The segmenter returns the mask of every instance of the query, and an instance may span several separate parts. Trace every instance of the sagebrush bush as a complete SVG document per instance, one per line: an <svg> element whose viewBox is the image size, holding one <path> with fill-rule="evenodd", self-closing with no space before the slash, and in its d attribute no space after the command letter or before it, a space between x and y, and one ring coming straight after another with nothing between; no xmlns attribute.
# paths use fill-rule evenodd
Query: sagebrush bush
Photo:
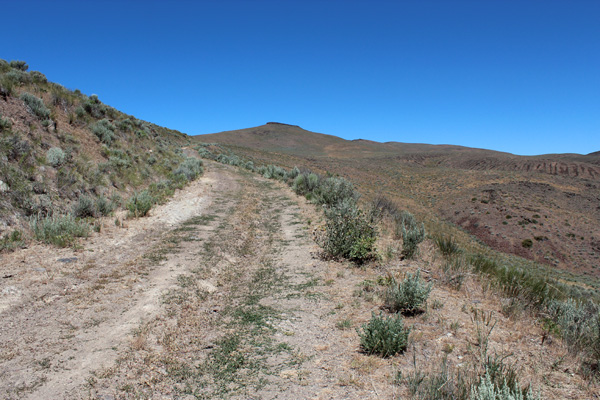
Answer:
<svg viewBox="0 0 600 400"><path fill-rule="evenodd" d="M0 132L1 132L5 130L10 130L12 127L12 122L8 119L2 118L0 114Z"/></svg>
<svg viewBox="0 0 600 400"><path fill-rule="evenodd" d="M111 214L115 207L113 203L103 196L100 196L96 199L95 208L98 214L102 216L106 216Z"/></svg>
<svg viewBox="0 0 600 400"><path fill-rule="evenodd" d="M73 206L72 212L75 217L79 218L94 217L96 213L96 210L94 202L92 198L88 196L81 196L78 200Z"/></svg>
<svg viewBox="0 0 600 400"><path fill-rule="evenodd" d="M384 307L393 312L399 312L405 314L413 314L419 311L421 307L426 301L432 289L433 284L425 284L421 279L419 270L414 274L408 273L404 281L398 282L394 279L391 280L385 293Z"/></svg>
<svg viewBox="0 0 600 400"><path fill-rule="evenodd" d="M547 308L547 312L558 328L559 334L571 352L576 353L584 353L585 363L597 367L600 365L600 309L597 304L591 301L583 302L578 302L572 299L568 299L565 301L555 300L550 303Z"/></svg>
<svg viewBox="0 0 600 400"><path fill-rule="evenodd" d="M273 165L267 165L263 170L262 176L268 179L275 179L285 181L287 178L287 171L283 168Z"/></svg>
<svg viewBox="0 0 600 400"><path fill-rule="evenodd" d="M410 328L404 327L404 321L401 315L396 314L386 318L381 313L377 315L373 312L370 321L366 324L361 325L362 330L357 329L360 339L360 345L362 350L369 354L377 354L383 357L388 357L403 352L407 347Z"/></svg>
<svg viewBox="0 0 600 400"><path fill-rule="evenodd" d="M400 222L403 245L401 254L407 258L412 258L418 252L418 245L425 239L425 229L423 223L419 224L411 213L407 212L402 212Z"/></svg>
<svg viewBox="0 0 600 400"><path fill-rule="evenodd" d="M320 179L318 175L313 173L301 173L295 178L293 183L292 188L297 194L306 196L313 193L317 188L319 184Z"/></svg>
<svg viewBox="0 0 600 400"><path fill-rule="evenodd" d="M82 104L82 108L90 115L95 118L101 118L107 114L107 107L100 102L97 95L92 95ZM113 130L114 132L114 127Z"/></svg>
<svg viewBox="0 0 600 400"><path fill-rule="evenodd" d="M183 175L189 181L196 179L203 171L203 165L202 161L195 158L188 157L182 162L174 172L174 175Z"/></svg>
<svg viewBox="0 0 600 400"><path fill-rule="evenodd" d="M330 177L319 181L318 188L314 189L316 200L317 203L329 206L334 206L343 202L346 201L354 203L358 200L358 194L354 189L352 183L343 178L335 177Z"/></svg>
<svg viewBox="0 0 600 400"><path fill-rule="evenodd" d="M130 216L137 217L142 217L147 215L150 210L153 206L155 201L153 197L148 193L149 192L145 190L135 194L127 201L126 208L128 209Z"/></svg>
<svg viewBox="0 0 600 400"><path fill-rule="evenodd" d="M9 65L11 66L9 67L22 71L27 71L29 67L25 61L17 60L12 60Z"/></svg>
<svg viewBox="0 0 600 400"><path fill-rule="evenodd" d="M111 145L115 137L114 130L115 132L115 127L110 121L106 119L102 119L96 123L92 127L92 131L98 138L102 142L107 145Z"/></svg>
<svg viewBox="0 0 600 400"><path fill-rule="evenodd" d="M29 74L34 82L37 83L46 83L48 82L46 76L42 73L38 71L31 71Z"/></svg>
<svg viewBox="0 0 600 400"><path fill-rule="evenodd" d="M60 148L56 147L53 147L48 150L46 154L46 160L51 166L55 167L59 166L63 164L65 160L65 155L64 151Z"/></svg>
<svg viewBox="0 0 600 400"><path fill-rule="evenodd" d="M39 118L43 120L47 120L50 116L51 112L44 104L43 100L29 93L23 92L20 97L28 108L29 112L33 114Z"/></svg>
<svg viewBox="0 0 600 400"><path fill-rule="evenodd" d="M32 80L28 73L20 70L14 70L14 69L4 74L3 73L4 82L12 86L16 85L20 86L31 83Z"/></svg>
<svg viewBox="0 0 600 400"><path fill-rule="evenodd" d="M367 219L354 202L349 201L345 201L334 207L325 208L326 223L324 235L320 240L323 248L328 255L335 257L342 257L360 263L366 261L374 256L374 249L376 237L376 232L375 228Z"/></svg>
<svg viewBox="0 0 600 400"><path fill-rule="evenodd" d="M0 252L5 251L11 251L24 245L22 234L19 230L14 230L0 239Z"/></svg>
<svg viewBox="0 0 600 400"><path fill-rule="evenodd" d="M288 178L294 180L299 174L300 176L300 171L298 167L295 167L289 171L288 174Z"/></svg>
<svg viewBox="0 0 600 400"><path fill-rule="evenodd" d="M79 237L87 237L89 231L89 227L86 223L77 221L72 215L64 215L60 216L51 216L43 218L34 217L30 221L30 225L34 233L35 238L45 243L52 244L61 247L65 247L71 245Z"/></svg>
<svg viewBox="0 0 600 400"><path fill-rule="evenodd" d="M500 386L495 384L487 372L484 376L482 376L478 384L472 386L471 391L470 400L541 400L539 393L535 396L530 387L528 391L524 393L519 388L515 389L511 388L505 382Z"/></svg>

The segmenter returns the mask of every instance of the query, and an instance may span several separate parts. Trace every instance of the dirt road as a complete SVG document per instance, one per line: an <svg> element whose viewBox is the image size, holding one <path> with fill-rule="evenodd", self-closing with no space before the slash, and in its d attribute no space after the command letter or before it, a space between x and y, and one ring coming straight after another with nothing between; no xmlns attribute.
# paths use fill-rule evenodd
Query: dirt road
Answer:
<svg viewBox="0 0 600 400"><path fill-rule="evenodd" d="M123 221L123 226L115 226L114 218L106 221L103 229L76 249L58 249L40 245L2 256L0 298L0 391L6 399L139 398L377 398L385 388L352 384L349 355L357 350L356 333L335 329L335 311L343 307L327 293L327 263L314 256L317 250L307 230L303 201L279 184L220 164L208 163L206 175L175 195L170 202L152 210L150 218Z"/></svg>

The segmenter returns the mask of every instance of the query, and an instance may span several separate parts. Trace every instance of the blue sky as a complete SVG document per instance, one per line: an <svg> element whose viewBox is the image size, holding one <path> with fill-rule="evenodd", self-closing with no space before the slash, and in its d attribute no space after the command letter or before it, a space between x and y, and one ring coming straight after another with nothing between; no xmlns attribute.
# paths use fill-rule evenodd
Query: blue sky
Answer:
<svg viewBox="0 0 600 400"><path fill-rule="evenodd" d="M0 58L24 60L51 80L88 94L98 94L102 101L134 116L193 135L255 126L272 121L301 125L305 129L353 139L465 145L523 154L564 153L589 153L600 149L600 1L508 1L407 1L299 0L139 1L0 1L3 18L3 39L0 45Z"/></svg>

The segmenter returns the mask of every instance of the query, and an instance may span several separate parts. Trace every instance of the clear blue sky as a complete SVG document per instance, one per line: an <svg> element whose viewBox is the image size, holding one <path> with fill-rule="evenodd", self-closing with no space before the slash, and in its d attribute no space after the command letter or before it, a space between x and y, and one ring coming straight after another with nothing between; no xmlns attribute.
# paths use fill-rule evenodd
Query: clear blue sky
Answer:
<svg viewBox="0 0 600 400"><path fill-rule="evenodd" d="M54 1L0 0L2 27L0 58L26 60L32 69L45 73L49 79L88 94L98 94L102 101L134 116L193 135L260 125L270 120L299 125L306 129L353 139L466 145L524 154L564 152L587 153L600 150L600 1L504 0L443 1L263 0L174 1Z"/></svg>

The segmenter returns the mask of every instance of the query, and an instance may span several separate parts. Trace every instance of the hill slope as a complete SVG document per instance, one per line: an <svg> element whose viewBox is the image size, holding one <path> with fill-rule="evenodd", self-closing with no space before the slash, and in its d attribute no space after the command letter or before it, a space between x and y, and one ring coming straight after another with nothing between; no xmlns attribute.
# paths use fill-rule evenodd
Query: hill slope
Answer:
<svg viewBox="0 0 600 400"><path fill-rule="evenodd" d="M600 238L597 233L600 222L600 156L595 154L584 155L568 154L521 156L486 150L447 145L408 144L393 142L383 143L361 140L348 141L337 137L306 131L299 127L270 123L263 126L194 137L198 142L215 142L235 146L235 151L258 162L273 163L290 167L297 165L323 172L327 171L344 176L357 183L367 200L383 194L409 209L422 215L451 222L472 234L495 249L514 254L580 274L600 276Z"/></svg>
<svg viewBox="0 0 600 400"><path fill-rule="evenodd" d="M102 103L95 95L87 96L76 90L71 91L58 84L49 82L42 73L29 70L24 62L8 62L0 60L0 196L0 238L9 232L27 230L29 217L41 217L69 212L80 201L101 201L110 208L118 207L133 191L143 189L153 182L168 178L184 157L180 149L189 139L182 133L139 120ZM90 208L82 216L94 213Z"/></svg>

